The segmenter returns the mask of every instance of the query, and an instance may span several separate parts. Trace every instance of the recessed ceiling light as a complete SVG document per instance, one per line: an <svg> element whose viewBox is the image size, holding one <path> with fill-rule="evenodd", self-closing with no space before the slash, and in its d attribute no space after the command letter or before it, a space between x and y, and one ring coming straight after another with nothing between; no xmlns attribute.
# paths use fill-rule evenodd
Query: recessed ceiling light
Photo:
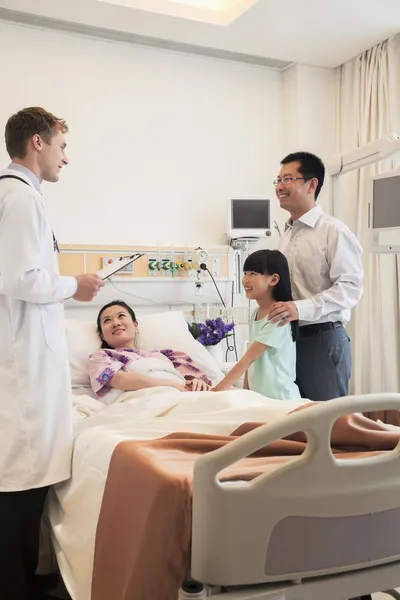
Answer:
<svg viewBox="0 0 400 600"><path fill-rule="evenodd" d="M249 8L259 0L97 0L97 1L113 5L122 6L133 9L187 19L221 25L228 25L249 9Z"/></svg>
<svg viewBox="0 0 400 600"><path fill-rule="evenodd" d="M224 10L228 10L241 2L241 0L166 0L166 1L209 10L219 11Z"/></svg>

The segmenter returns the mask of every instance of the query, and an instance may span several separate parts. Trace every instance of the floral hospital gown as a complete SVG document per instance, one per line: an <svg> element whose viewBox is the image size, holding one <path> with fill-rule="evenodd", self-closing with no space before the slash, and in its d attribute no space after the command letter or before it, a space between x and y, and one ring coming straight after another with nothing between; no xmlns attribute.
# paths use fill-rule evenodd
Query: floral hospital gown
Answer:
<svg viewBox="0 0 400 600"><path fill-rule="evenodd" d="M107 385L111 378L120 370L141 372L150 376L156 376L162 374L163 379L172 378L183 383L195 379L200 379L211 386L211 381L206 374L195 366L192 359L185 353L168 349L149 351L134 349L101 349L90 355L89 360L89 370L92 388L98 398L104 398L113 388ZM140 364L152 364L151 368L144 371L140 369Z"/></svg>

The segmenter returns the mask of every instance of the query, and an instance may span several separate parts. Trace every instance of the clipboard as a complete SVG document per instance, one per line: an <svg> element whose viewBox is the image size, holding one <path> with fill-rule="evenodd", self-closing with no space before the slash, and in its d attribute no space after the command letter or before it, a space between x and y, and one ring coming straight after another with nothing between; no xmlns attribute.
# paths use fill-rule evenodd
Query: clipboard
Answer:
<svg viewBox="0 0 400 600"><path fill-rule="evenodd" d="M97 274L101 279L105 280L118 272L128 265L137 260L145 254L141 253L136 253L129 256L124 256L118 257L111 263L107 265L98 271L97 270Z"/></svg>

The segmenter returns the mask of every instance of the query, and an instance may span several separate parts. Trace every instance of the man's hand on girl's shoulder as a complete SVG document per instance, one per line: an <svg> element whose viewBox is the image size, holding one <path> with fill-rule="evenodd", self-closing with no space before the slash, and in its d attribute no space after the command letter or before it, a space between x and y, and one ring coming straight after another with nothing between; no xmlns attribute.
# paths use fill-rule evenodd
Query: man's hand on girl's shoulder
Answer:
<svg viewBox="0 0 400 600"><path fill-rule="evenodd" d="M279 327L283 326L292 321L298 320L299 316L297 306L292 300L288 302L280 302L273 304L271 311L268 315L268 319L270 323L274 324L279 322Z"/></svg>

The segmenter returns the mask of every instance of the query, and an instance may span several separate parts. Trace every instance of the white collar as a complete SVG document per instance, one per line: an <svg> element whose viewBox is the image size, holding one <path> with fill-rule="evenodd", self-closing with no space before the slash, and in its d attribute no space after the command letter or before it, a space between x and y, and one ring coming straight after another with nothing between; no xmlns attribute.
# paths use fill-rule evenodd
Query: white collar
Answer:
<svg viewBox="0 0 400 600"><path fill-rule="evenodd" d="M319 219L323 215L323 210L321 206L317 204L298 219L302 223L312 228L314 228ZM289 219L286 224L286 228L292 227L293 223L291 219Z"/></svg>
<svg viewBox="0 0 400 600"><path fill-rule="evenodd" d="M30 184L41 194L40 183L38 177L34 173L24 166L17 163L12 162L8 167L7 171L16 171L21 174L25 176Z"/></svg>
<svg viewBox="0 0 400 600"><path fill-rule="evenodd" d="M11 168L8 168L1 171L0 172L0 177L6 175L11 175L14 177L18 176L17 177L24 180L28 185L31 189L35 190L34 184L33 183L31 179L24 173Z"/></svg>

